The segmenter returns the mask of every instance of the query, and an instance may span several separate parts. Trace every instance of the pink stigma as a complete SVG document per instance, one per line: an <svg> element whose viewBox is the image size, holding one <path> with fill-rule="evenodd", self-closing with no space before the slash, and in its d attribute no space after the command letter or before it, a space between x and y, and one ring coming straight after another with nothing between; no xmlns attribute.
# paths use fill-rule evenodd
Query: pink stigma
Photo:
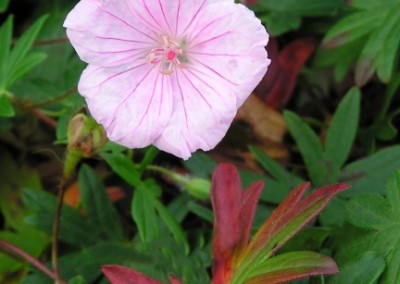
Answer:
<svg viewBox="0 0 400 284"><path fill-rule="evenodd" d="M184 67L184 63L186 62L186 58L184 54L183 46L186 45L184 41L179 42L175 40L171 39L168 36L164 35L161 37L162 41L160 47L151 49L149 53L146 57L146 61L152 65L156 65L161 64L160 69L160 73L168 75L173 73L177 67L181 68Z"/></svg>

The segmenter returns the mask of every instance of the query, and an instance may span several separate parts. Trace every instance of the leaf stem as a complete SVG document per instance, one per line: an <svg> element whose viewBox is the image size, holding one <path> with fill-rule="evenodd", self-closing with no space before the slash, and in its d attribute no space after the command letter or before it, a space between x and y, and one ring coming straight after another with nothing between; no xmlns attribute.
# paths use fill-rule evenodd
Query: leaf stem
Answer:
<svg viewBox="0 0 400 284"><path fill-rule="evenodd" d="M35 267L50 278L56 280L57 280L57 276L55 272L51 270L38 260L21 249L10 243L4 240L0 240L0 248L1 248L7 253L13 256L17 256L22 259L26 261ZM66 283L64 280L60 279L62 281L59 283Z"/></svg>

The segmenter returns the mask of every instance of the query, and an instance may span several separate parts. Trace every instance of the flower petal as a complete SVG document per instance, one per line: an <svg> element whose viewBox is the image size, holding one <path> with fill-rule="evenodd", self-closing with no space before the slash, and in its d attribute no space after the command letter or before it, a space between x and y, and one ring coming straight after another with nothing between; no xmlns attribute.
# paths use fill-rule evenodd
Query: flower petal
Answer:
<svg viewBox="0 0 400 284"><path fill-rule="evenodd" d="M158 68L154 68L146 62L128 67L103 68L89 65L83 73L78 87L81 94L85 97L89 109L93 117L105 127L109 139L115 142L131 148L138 148L150 145L160 134L164 129L170 118L172 110L172 95L171 84L167 76L161 74Z"/></svg>
<svg viewBox="0 0 400 284"><path fill-rule="evenodd" d="M195 68L208 69L217 76L226 78L226 83L229 83L235 90L237 98L237 107L240 107L244 101L250 94L261 80L266 72L270 61L267 57L267 53L265 47L268 41L268 35L258 19L255 17L254 13L241 4L232 5L231 3L219 3L221 4L209 5L202 9L198 18L192 25L189 32L190 36L188 40L189 45L188 50L188 58L193 60L187 66L191 68Z"/></svg>
<svg viewBox="0 0 400 284"><path fill-rule="evenodd" d="M153 48L159 39L152 30L147 29L129 10L124 1L118 0L110 0L106 1L94 0L81 0L68 15L63 26L67 28L67 34L71 42L82 60L90 64L95 64L101 66L114 66L127 63L145 57L150 49Z"/></svg>
<svg viewBox="0 0 400 284"><path fill-rule="evenodd" d="M201 149L206 151L212 149L223 137L226 133L236 113L236 97L231 88L227 88L227 85L221 85L218 80L207 74L187 69L178 70L171 76L174 92L173 113L168 124L160 136L154 143L160 149L185 159L189 158L192 152Z"/></svg>

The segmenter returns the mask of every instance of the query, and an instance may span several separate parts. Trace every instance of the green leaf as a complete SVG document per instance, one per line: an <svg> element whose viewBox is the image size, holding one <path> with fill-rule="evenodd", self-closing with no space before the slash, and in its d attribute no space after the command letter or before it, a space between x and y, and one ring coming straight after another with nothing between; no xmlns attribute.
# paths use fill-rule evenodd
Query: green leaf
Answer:
<svg viewBox="0 0 400 284"><path fill-rule="evenodd" d="M399 267L400 261L400 246L396 246L396 248L391 251L386 257L388 261L387 268L383 276L382 283L386 284L399 283L400 281L400 265Z"/></svg>
<svg viewBox="0 0 400 284"><path fill-rule="evenodd" d="M13 16L9 16L7 19L0 28L0 40L1 38L0 45L0 78L1 78L4 71L5 66L5 62L9 54L12 37L13 23ZM4 0L0 0L0 7L1 5L1 1L5 1ZM0 9L1 11L1 6Z"/></svg>
<svg viewBox="0 0 400 284"><path fill-rule="evenodd" d="M313 275L332 274L339 272L339 271L334 261L328 257L314 252L302 251L297 252L291 252L279 255L256 264L250 268L250 271L246 283L279 283L293 280Z"/></svg>
<svg viewBox="0 0 400 284"><path fill-rule="evenodd" d="M324 184L327 177L328 173L324 159L323 149L318 138L312 129L305 123L293 112L285 111L284 116L286 122L289 130L295 141L298 146L307 168L309 174L312 180L315 185L320 185Z"/></svg>
<svg viewBox="0 0 400 284"><path fill-rule="evenodd" d="M84 278L80 275L74 277L68 281L68 284L87 284L87 283Z"/></svg>
<svg viewBox="0 0 400 284"><path fill-rule="evenodd" d="M356 88L352 88L346 95L339 105L333 117L327 132L327 136L325 146L325 156L330 166L332 174L336 176L338 175L340 169L348 158L357 132L360 109L360 91Z"/></svg>
<svg viewBox="0 0 400 284"><path fill-rule="evenodd" d="M386 195L389 203L394 212L397 216L400 216L400 170L397 170L390 176L387 182L386 187Z"/></svg>
<svg viewBox="0 0 400 284"><path fill-rule="evenodd" d="M156 209L159 215L164 222L176 241L180 244L184 244L187 254L189 251L189 246L186 239L185 234L182 228L177 221L173 218L169 212L164 206L164 205L155 198L151 196L151 200L155 209Z"/></svg>
<svg viewBox="0 0 400 284"><path fill-rule="evenodd" d="M9 2L9 0L0 0L0 13L2 13L7 9ZM2 38L1 36L0 38Z"/></svg>
<svg viewBox="0 0 400 284"><path fill-rule="evenodd" d="M144 183L136 188L132 202L131 211L132 216L137 226L141 240L146 243L150 242L158 237L160 233L159 226L159 220L157 216L153 201L154 196L152 191Z"/></svg>
<svg viewBox="0 0 400 284"><path fill-rule="evenodd" d="M201 205L194 201L191 201L187 203L187 207L189 210L191 212L195 214L201 218L207 221L211 224L213 224L213 220L214 216L212 210L206 207Z"/></svg>
<svg viewBox="0 0 400 284"><path fill-rule="evenodd" d="M9 80L11 75L16 73L18 68L20 67L22 62L32 46L32 45L48 16L46 15L39 18L21 37L17 42L11 52L6 63L6 68L5 73L2 75L5 76L4 83L5 81L6 88L10 86Z"/></svg>
<svg viewBox="0 0 400 284"><path fill-rule="evenodd" d="M101 232L97 226L89 222L82 217L79 212L64 204L62 211L62 221L60 224L60 240L70 244L79 246L92 244L97 242L100 240L99 236ZM23 196L24 203L35 213L24 219L29 224L33 225L42 230L50 234L52 233L53 222L56 205L56 198L48 193L30 189L24 189Z"/></svg>
<svg viewBox="0 0 400 284"><path fill-rule="evenodd" d="M0 94L0 117L12 117L15 115L15 111L11 103L9 98L5 95Z"/></svg>
<svg viewBox="0 0 400 284"><path fill-rule="evenodd" d="M137 171L136 167L132 161L125 155L121 153L111 153L113 154L105 153L101 153L100 156L104 159L114 172L122 178L128 183L133 186L137 187L141 184L139 172Z"/></svg>
<svg viewBox="0 0 400 284"><path fill-rule="evenodd" d="M346 210L347 220L351 223L359 227L377 230L381 230L393 224L395 217L392 213L388 201L380 195L371 193L358 196L352 199L348 202L346 206Z"/></svg>
<svg viewBox="0 0 400 284"><path fill-rule="evenodd" d="M47 58L47 54L42 52L33 52L35 53L30 53L25 56L16 66L9 71L10 73L8 76L8 83L7 81L8 86L10 86L18 79L24 75L34 67L45 60Z"/></svg>
<svg viewBox="0 0 400 284"><path fill-rule="evenodd" d="M368 157L356 161L346 166L342 171L340 180L344 182L349 183L353 188L341 195L348 197L359 195L360 193L367 192L384 193L385 185L386 181L392 172L399 168L400 168L400 146L391 146L383 149Z"/></svg>
<svg viewBox="0 0 400 284"><path fill-rule="evenodd" d="M123 240L123 230L119 215L107 195L106 190L103 184L99 179L94 171L88 165L83 165L80 170L78 178L81 198L83 205L87 212L89 217L102 231L110 240Z"/></svg>
<svg viewBox="0 0 400 284"><path fill-rule="evenodd" d="M367 251L359 258L341 268L341 272L333 276L328 283L331 284L356 283L371 284L378 283L376 282L382 273L385 268L385 261L383 257L372 251ZM395 282L389 282L392 283L397 283Z"/></svg>

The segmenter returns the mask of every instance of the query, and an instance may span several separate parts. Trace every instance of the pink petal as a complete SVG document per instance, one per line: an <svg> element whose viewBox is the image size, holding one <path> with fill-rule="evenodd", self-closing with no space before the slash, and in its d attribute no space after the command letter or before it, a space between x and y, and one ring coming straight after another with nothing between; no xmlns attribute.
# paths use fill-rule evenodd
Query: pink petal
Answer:
<svg viewBox="0 0 400 284"><path fill-rule="evenodd" d="M96 0L81 0L68 15L63 26L67 28L67 34L71 42L82 60L88 63L103 66L114 66L131 62L146 56L149 49L155 46L158 38L153 32L145 27L129 10L124 1L118 0L110 0L106 1Z"/></svg>
<svg viewBox="0 0 400 284"><path fill-rule="evenodd" d="M217 5L209 5L202 9L199 16L196 21L192 24L190 29L189 48L188 57L193 60L189 67L207 69L209 72L224 78L226 83L234 90L237 98L237 107L241 106L244 101L251 93L261 80L266 72L270 61L267 57L267 53L265 47L268 41L268 35L258 19L255 17L254 13L241 4L232 5L231 3L221 3Z"/></svg>
<svg viewBox="0 0 400 284"><path fill-rule="evenodd" d="M185 159L189 158L191 153L199 149L206 151L212 149L223 137L226 133L236 113L236 97L233 91L225 85L221 85L219 80L207 73L202 73L189 68L179 70L171 75L172 85L174 92L173 113L168 124L160 136L154 143L159 149L163 150Z"/></svg>
<svg viewBox="0 0 400 284"><path fill-rule="evenodd" d="M97 67L89 65L83 73L78 86L80 93L85 97L89 109L93 117L105 127L109 139L125 146L133 148L138 148L147 146L153 142L160 134L168 123L172 112L172 95L171 84L168 76L164 76L160 73L158 68L154 68L145 62L134 65L110 68Z"/></svg>

